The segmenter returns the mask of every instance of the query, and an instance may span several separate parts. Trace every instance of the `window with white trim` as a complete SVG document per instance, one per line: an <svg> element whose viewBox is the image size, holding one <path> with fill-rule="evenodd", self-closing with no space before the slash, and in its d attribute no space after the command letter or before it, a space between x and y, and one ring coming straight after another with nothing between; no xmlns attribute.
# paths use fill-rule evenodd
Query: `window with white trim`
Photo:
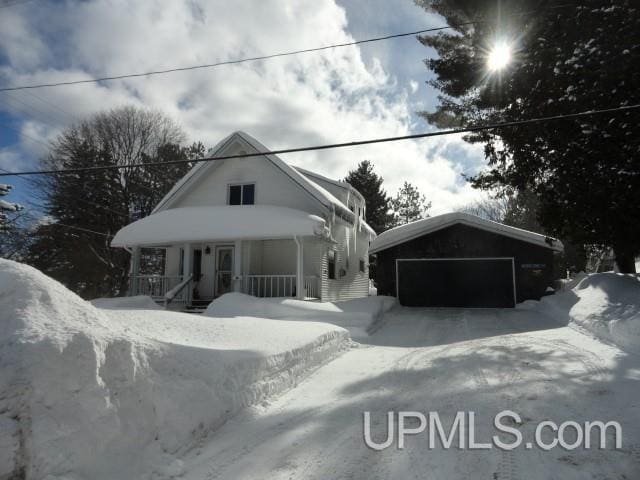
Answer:
<svg viewBox="0 0 640 480"><path fill-rule="evenodd" d="M253 205L255 202L255 184L251 183L246 184L232 184L228 186L228 205Z"/></svg>

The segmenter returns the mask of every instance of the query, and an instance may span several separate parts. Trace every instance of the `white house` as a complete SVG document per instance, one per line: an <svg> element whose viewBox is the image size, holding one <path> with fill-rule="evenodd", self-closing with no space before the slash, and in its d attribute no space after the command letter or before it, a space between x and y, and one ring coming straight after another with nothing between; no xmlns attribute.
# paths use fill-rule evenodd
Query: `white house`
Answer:
<svg viewBox="0 0 640 480"><path fill-rule="evenodd" d="M365 223L365 202L361 194L346 182L333 180L306 170L290 166L275 155L219 160L199 163L186 174L157 205L152 214L121 229L111 242L112 246L125 248L132 253L130 295L150 295L156 299L180 306L206 303L227 292L236 291L262 297L295 297L331 301L366 296L368 292L368 247L376 233ZM266 151L266 147L244 132L236 132L223 140L208 153L212 157L217 157ZM165 248L164 275L139 275L140 251L145 248Z"/></svg>

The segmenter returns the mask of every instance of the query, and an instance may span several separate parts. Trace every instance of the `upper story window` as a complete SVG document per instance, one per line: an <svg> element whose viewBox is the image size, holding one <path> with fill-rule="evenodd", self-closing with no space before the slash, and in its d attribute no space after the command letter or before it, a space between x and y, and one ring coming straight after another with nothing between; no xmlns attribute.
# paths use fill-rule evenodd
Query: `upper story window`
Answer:
<svg viewBox="0 0 640 480"><path fill-rule="evenodd" d="M228 198L228 205L253 205L255 202L255 184L251 183L252 184L239 184L229 185Z"/></svg>

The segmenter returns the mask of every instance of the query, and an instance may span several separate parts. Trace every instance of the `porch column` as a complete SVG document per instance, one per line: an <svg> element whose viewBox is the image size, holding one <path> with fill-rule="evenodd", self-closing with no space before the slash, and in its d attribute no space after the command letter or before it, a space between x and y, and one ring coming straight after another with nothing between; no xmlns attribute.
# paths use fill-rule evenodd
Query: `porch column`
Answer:
<svg viewBox="0 0 640 480"><path fill-rule="evenodd" d="M303 245L303 239L300 237L293 237L297 247L296 279L296 298L301 299L305 298L304 282Z"/></svg>
<svg viewBox="0 0 640 480"><path fill-rule="evenodd" d="M183 270L181 273L184 281L191 273L192 265L192 259L191 244L187 243L183 245Z"/></svg>
<svg viewBox="0 0 640 480"><path fill-rule="evenodd" d="M233 273L233 291L238 292L242 292L242 240L236 240L234 246Z"/></svg>
<svg viewBox="0 0 640 480"><path fill-rule="evenodd" d="M134 246L131 251L130 271L129 280L129 292L130 296L134 296L138 294L138 279L140 263L140 246Z"/></svg>

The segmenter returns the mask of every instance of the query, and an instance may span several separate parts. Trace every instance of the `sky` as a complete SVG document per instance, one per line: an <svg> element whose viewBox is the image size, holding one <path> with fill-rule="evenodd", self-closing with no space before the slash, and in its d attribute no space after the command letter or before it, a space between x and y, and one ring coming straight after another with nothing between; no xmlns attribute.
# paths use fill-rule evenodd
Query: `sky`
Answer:
<svg viewBox="0 0 640 480"><path fill-rule="evenodd" d="M125 80L0 93L0 169L17 170L36 168L48 145L64 128L98 111L129 104L162 111L183 126L189 142L201 141L209 148L233 131L244 130L269 148L276 149L402 135L433 130L417 113L435 107L437 92L426 83L431 76L423 62L435 53L410 37L234 65ZM0 87L82 79L185 66L295 50L446 25L443 19L414 5L413 0L234 0L162 0L148 1L102 0L76 1L34 0L0 9ZM393 195L405 180L417 186L432 204L431 215L453 210L482 197L463 180L462 174L474 174L486 164L480 146L467 144L458 135L324 151L282 155L284 161L335 178L342 178L363 159L372 161L388 193ZM28 203L35 192L29 184L10 178L15 187L11 199Z"/></svg>

